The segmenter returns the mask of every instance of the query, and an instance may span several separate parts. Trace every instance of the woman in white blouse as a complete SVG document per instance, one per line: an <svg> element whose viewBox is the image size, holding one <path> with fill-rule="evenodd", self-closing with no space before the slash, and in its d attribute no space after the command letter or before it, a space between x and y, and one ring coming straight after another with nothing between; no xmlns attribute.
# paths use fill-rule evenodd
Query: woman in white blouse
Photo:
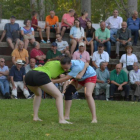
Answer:
<svg viewBox="0 0 140 140"><path fill-rule="evenodd" d="M123 56L121 56L120 63L123 64L123 69L128 75L129 71L127 69L127 66L129 66L131 65L132 67L134 63L135 64L137 61L138 63L138 60L135 54L131 53L133 52L133 50L132 46L127 46L126 49L126 54L121 55ZM126 67L126 56L127 54L127 65Z"/></svg>

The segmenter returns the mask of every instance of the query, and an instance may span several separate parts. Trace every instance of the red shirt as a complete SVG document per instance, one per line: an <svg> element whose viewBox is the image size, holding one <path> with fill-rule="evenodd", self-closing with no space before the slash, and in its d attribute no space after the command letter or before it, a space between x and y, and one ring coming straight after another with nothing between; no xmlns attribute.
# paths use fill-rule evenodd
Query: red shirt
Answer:
<svg viewBox="0 0 140 140"><path fill-rule="evenodd" d="M36 59L37 62L36 56L41 56L45 54L39 49L39 50L35 48L33 48L30 53L30 58L32 58ZM38 60L40 64L43 64L45 62L42 60Z"/></svg>
<svg viewBox="0 0 140 140"><path fill-rule="evenodd" d="M36 29L38 28L32 25L33 24L38 26L38 21L36 17L35 16L32 18L31 25L34 29Z"/></svg>

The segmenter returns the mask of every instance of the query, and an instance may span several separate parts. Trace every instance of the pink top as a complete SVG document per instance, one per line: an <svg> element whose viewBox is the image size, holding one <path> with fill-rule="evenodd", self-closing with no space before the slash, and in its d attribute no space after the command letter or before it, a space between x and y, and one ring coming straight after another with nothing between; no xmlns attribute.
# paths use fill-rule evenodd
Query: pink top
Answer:
<svg viewBox="0 0 140 140"><path fill-rule="evenodd" d="M90 57L88 52L86 51L85 50L82 54L78 51L80 50L76 51L75 51L73 55L73 59L76 60L82 60L80 61L86 62L90 60Z"/></svg>
<svg viewBox="0 0 140 140"><path fill-rule="evenodd" d="M69 25L65 24L63 21L65 18L67 22L71 25L73 25L74 21L74 17L72 17L68 14L64 14L62 18L61 24L61 28L63 26L69 27Z"/></svg>

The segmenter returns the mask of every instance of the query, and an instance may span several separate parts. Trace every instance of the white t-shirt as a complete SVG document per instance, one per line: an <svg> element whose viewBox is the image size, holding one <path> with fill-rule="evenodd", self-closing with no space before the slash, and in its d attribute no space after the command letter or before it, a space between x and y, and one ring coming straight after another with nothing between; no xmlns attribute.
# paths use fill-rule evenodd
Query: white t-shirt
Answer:
<svg viewBox="0 0 140 140"><path fill-rule="evenodd" d="M97 51L93 53L92 61L95 61L95 64L99 67L100 67L100 63L103 62L109 62L109 56L107 52L105 51L104 50L102 54L97 53L99 52Z"/></svg>
<svg viewBox="0 0 140 140"><path fill-rule="evenodd" d="M129 65L133 65L135 63L133 62L138 62L138 60L135 54L131 54L129 57L127 54L127 66ZM125 68L126 66L126 54L123 54L120 60L120 63L123 63L123 68Z"/></svg>
<svg viewBox="0 0 140 140"><path fill-rule="evenodd" d="M60 42L56 41L57 45L57 50L60 51L64 50L65 48L69 46L67 41L62 41Z"/></svg>

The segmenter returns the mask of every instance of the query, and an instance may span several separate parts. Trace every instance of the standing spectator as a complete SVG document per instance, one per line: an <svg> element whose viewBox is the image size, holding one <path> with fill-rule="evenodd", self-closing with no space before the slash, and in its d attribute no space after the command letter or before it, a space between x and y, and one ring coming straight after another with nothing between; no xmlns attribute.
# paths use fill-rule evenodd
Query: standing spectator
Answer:
<svg viewBox="0 0 140 140"><path fill-rule="evenodd" d="M74 18L75 10L71 9L70 8L69 12L64 14L62 18L61 25L61 34L62 38L65 32L68 33L70 32L70 28L74 25Z"/></svg>
<svg viewBox="0 0 140 140"><path fill-rule="evenodd" d="M38 26L38 22L37 18L38 14L36 11L33 11L32 14L33 17L32 18L31 27L35 28L34 29L34 31L38 31L39 32L40 40L41 38L41 43L46 43L43 38L42 35L42 28Z"/></svg>
<svg viewBox="0 0 140 140"><path fill-rule="evenodd" d="M71 59L76 60L80 60L86 63L87 61L89 64L90 60L90 57L88 52L86 51L85 50L85 44L82 42L80 42L79 45L79 50L75 51L73 55L73 58Z"/></svg>
<svg viewBox="0 0 140 140"><path fill-rule="evenodd" d="M70 41L72 46L71 47L71 51L70 52L72 57L74 50L75 50L77 45L82 41L83 41L84 37L84 30L80 25L80 23L78 19L77 18L74 22L74 26L72 27L70 31L70 35L71 41Z"/></svg>
<svg viewBox="0 0 140 140"><path fill-rule="evenodd" d="M79 17L79 20L82 28L83 27L85 30L87 26L87 21L89 21L88 16L88 12L85 11L80 14L83 16Z"/></svg>
<svg viewBox="0 0 140 140"><path fill-rule="evenodd" d="M110 16L105 22L108 29L110 29L110 40L114 43L116 43L116 38L115 40L114 35L116 35L119 28L120 30L121 26L121 25L123 21L122 17L118 16L118 10L114 10L113 15L114 16Z"/></svg>
<svg viewBox="0 0 140 140"><path fill-rule="evenodd" d="M122 23L122 28L117 31L117 35L116 50L117 58L119 58L119 50L120 46L126 47L128 45L132 46L131 45L133 44L129 41L131 41L131 30L127 28L127 23L125 22Z"/></svg>
<svg viewBox="0 0 140 140"><path fill-rule="evenodd" d="M6 40L10 47L14 50L16 47L17 49L17 44L19 41L19 29L20 31L19 24L17 23L15 23L15 17L13 16L11 16L10 21L10 23L6 23L4 29L4 30L1 37L0 42L2 41L6 34ZM15 46L14 47L13 42L15 42Z"/></svg>
<svg viewBox="0 0 140 140"><path fill-rule="evenodd" d="M130 70L134 69L133 68L133 63L134 65L137 61L138 63L138 60L135 54L131 53L133 52L133 50L132 46L127 46L126 49L126 54L124 54L121 56L120 63L123 64L123 70L128 74ZM131 67L132 68L127 68L127 66ZM127 62L126 60L127 57Z"/></svg>
<svg viewBox="0 0 140 140"><path fill-rule="evenodd" d="M2 58L0 58L0 90L2 94L5 98L6 99L10 99L11 97L10 96L9 87L9 83L7 79L8 74L9 76L9 71L8 66L5 66L5 60Z"/></svg>
<svg viewBox="0 0 140 140"><path fill-rule="evenodd" d="M24 40L24 48L27 49L29 42L32 44L35 42L34 33L34 29L35 28L31 27L31 21L29 19L25 19L27 20L24 20L24 25L26 26L22 27L21 28L21 35L23 36Z"/></svg>
<svg viewBox="0 0 140 140"><path fill-rule="evenodd" d="M57 41L56 40L57 46L57 50L61 52L61 53L66 55L69 56L70 56L69 47L69 45L67 41L63 41L62 38L61 34L59 33L55 35L57 36L56 37Z"/></svg>
<svg viewBox="0 0 140 140"><path fill-rule="evenodd" d="M40 65L38 64L44 65L46 57L46 55L40 50L40 46L39 42L35 42L34 44L34 48L31 50L30 54L30 58L34 58L36 61L36 65Z"/></svg>
<svg viewBox="0 0 140 140"><path fill-rule="evenodd" d="M98 51L97 51L93 53L92 62L93 68L96 69L100 67L100 63L103 62L105 62L107 67L109 60L109 56L107 52L105 51L104 50L104 45L100 43L98 47Z"/></svg>
<svg viewBox="0 0 140 140"><path fill-rule="evenodd" d="M134 91L134 95L137 101L138 98L140 101L140 72L139 65L140 67L139 63L135 63L133 66L134 71L133 69L129 74L129 77L131 85L130 86Z"/></svg>
<svg viewBox="0 0 140 140"><path fill-rule="evenodd" d="M105 62L101 62L100 64L100 68L96 69L97 81L96 80L95 93L95 98L99 99L98 98L99 94L99 90L101 89L105 89L106 91L106 100L108 101L110 94L109 96L110 92L110 84L109 86L110 80L110 76L109 72L106 68L106 63Z"/></svg>
<svg viewBox="0 0 140 140"><path fill-rule="evenodd" d="M60 33L59 22L58 16L55 16L55 13L52 9L50 12L50 15L46 16L46 22L45 26L47 39L47 43L50 43L50 32L53 32Z"/></svg>
<svg viewBox="0 0 140 140"><path fill-rule="evenodd" d="M86 45L90 45L91 47L90 51L91 49L91 57L93 54L94 47L93 42L95 38L95 30L92 26L92 22L91 21L87 21L87 26L85 30L85 37Z"/></svg>
<svg viewBox="0 0 140 140"><path fill-rule="evenodd" d="M37 61L33 58L31 58L28 65L25 67L25 72L27 73L31 70L32 70L37 67L36 62Z"/></svg>
<svg viewBox="0 0 140 140"><path fill-rule="evenodd" d="M47 51L46 58L47 60L58 57L62 55L61 52L60 53L57 49L57 43L55 42L53 42L50 50Z"/></svg>
<svg viewBox="0 0 140 140"><path fill-rule="evenodd" d="M130 30L131 30L131 34L134 35L134 40L133 45L136 46L137 45L137 41L139 36L140 22L140 18L138 18L138 12L137 11L133 11L132 13L132 17L128 18L127 21L127 25Z"/></svg>
<svg viewBox="0 0 140 140"><path fill-rule="evenodd" d="M109 39L110 41L110 30L106 28L105 22L103 20L100 24L100 28L96 30L95 35L96 42L95 40L94 43L94 51L97 51L97 47L99 43L103 43L107 48L107 51L110 56L111 46Z"/></svg>
<svg viewBox="0 0 140 140"><path fill-rule="evenodd" d="M124 91L125 93L125 99L128 100L129 100L129 88L128 81L128 77L125 71L122 70L122 66L121 64L117 64L116 67L116 69L112 71L111 70L110 79L111 83L110 88L110 99L113 100L114 94L116 90L120 91Z"/></svg>
<svg viewBox="0 0 140 140"><path fill-rule="evenodd" d="M23 41L20 41L18 44L18 48L14 50L13 49L12 56L12 61L14 65L16 65L16 61L19 59L20 59L25 63L23 64L27 65L29 60L27 59L29 58L28 51L22 47L24 47L24 45Z"/></svg>
<svg viewBox="0 0 140 140"><path fill-rule="evenodd" d="M10 85L12 89L12 95L14 99L18 99L17 96L17 88L19 87L23 92L24 96L28 99L32 98L30 95L25 83L24 79L25 77L25 67L21 66L25 63L22 63L22 60L17 60L16 64L14 67L13 65L10 71L10 77L11 85Z"/></svg>

